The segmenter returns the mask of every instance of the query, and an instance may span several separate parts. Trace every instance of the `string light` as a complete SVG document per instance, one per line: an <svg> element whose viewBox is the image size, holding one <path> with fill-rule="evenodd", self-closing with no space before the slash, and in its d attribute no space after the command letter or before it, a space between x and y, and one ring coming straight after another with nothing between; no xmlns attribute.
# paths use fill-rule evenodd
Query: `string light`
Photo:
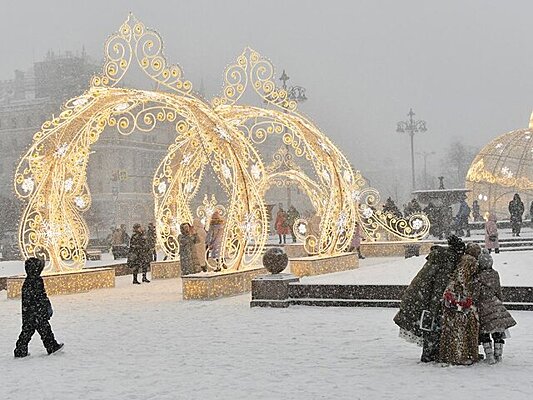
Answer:
<svg viewBox="0 0 533 400"><path fill-rule="evenodd" d="M325 257L321 255L298 258L291 258L289 262L290 271L294 275L298 277L318 275L355 269L359 267L359 260L356 253L344 253Z"/></svg>
<svg viewBox="0 0 533 400"><path fill-rule="evenodd" d="M348 250L358 221L367 239L378 240L382 230L407 240L419 240L429 231L429 220L423 215L414 215L405 220L373 209L379 205L379 193L367 185L359 171L354 171L344 155L313 123L297 112L297 102L274 83L274 68L271 62L252 49L246 47L234 64L227 66L222 94L209 104L193 93L191 83L184 79L181 67L169 64L164 54L161 36L130 15L117 32L106 41L103 73L94 77L88 92L67 102L59 116L45 122L35 135L32 145L19 164L15 177L15 191L27 204L19 227L19 242L24 256L46 255L50 271L58 272L80 269L85 265L88 228L82 216L91 204L86 172L91 147L106 127L116 128L123 136L135 131L150 132L161 122L174 123L176 138L154 174L153 189L158 244L171 259L178 255L179 222L192 222L191 202L197 194L206 169L212 170L219 183L228 195L228 201L220 256L230 271L252 268L258 264L269 234L269 224L264 194L268 187L282 178L297 180L308 194L321 220L319 233L304 235L307 253L323 256L336 256ZM311 178L296 166L282 172L266 168L258 147L271 135L279 135L286 147L298 158L312 163L316 177ZM163 90L149 91L119 87L126 73L134 63ZM247 87L251 88L271 109L237 104Z"/></svg>
<svg viewBox="0 0 533 400"><path fill-rule="evenodd" d="M96 289L105 288L111 288L115 287L115 272L114 268L92 268L79 271L75 271L56 273L43 274L43 279L46 291L49 296L67 294L86 292ZM7 278L7 298L17 298L21 296L22 286L26 276L15 276Z"/></svg>

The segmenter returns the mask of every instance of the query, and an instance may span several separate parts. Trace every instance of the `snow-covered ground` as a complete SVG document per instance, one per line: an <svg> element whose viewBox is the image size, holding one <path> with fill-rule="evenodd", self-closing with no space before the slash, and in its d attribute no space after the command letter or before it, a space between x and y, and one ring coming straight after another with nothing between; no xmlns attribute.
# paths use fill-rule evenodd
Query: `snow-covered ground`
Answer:
<svg viewBox="0 0 533 400"><path fill-rule="evenodd" d="M31 357L18 360L12 359L12 352L20 327L20 301L6 299L5 291L0 292L0 400L22 399L85 399L339 399L528 399L532 398L530 380L533 373L533 312L512 312L518 322L506 346L503 363L491 367L483 363L470 367L446 367L418 363L420 349L399 339L392 319L396 309L293 307L286 309L249 309L249 294L211 302L182 301L180 279L157 281L139 286L131 285L130 277L117 277L117 288L98 290L89 293L52 297L55 312L52 323L57 338L66 343L64 352L48 357L37 335L30 345ZM423 258L401 259L365 259L357 271L303 279L324 282L406 283L422 264ZM528 261L533 259L531 251L498 255L496 263L505 284L515 284L526 271ZM532 285L530 272L522 284Z"/></svg>
<svg viewBox="0 0 533 400"><path fill-rule="evenodd" d="M360 269L318 276L301 278L302 283L349 284L408 284L417 273L425 261L425 256L407 258L399 257L367 258L360 261ZM497 254L492 254L494 262L493 266L500 274L502 285L507 286L533 286L533 251L517 251L515 252L504 252Z"/></svg>

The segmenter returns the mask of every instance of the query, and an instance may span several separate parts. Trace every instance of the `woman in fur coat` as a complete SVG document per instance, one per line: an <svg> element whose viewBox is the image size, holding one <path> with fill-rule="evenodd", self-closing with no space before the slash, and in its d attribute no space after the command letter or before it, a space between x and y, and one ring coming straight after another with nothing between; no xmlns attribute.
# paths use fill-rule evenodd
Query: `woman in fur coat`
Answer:
<svg viewBox="0 0 533 400"><path fill-rule="evenodd" d="M493 364L502 360L503 348L505 334L505 330L517 324L502 302L502 292L500 282L500 278L498 272L492 268L493 260L491 256L487 250L483 250L478 259L479 267L479 271L476 282L476 287L475 300L477 307L479 316L480 332L479 338L485 352L486 358L489 364ZM492 346L492 339L494 342L494 350Z"/></svg>

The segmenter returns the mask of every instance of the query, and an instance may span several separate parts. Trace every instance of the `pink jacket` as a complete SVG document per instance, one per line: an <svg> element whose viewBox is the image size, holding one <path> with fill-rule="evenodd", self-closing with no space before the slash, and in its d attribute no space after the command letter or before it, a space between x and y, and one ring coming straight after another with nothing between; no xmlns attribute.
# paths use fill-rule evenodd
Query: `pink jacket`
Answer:
<svg viewBox="0 0 533 400"><path fill-rule="evenodd" d="M498 235L497 221L496 217L494 213L490 213L487 221L485 224L485 249L494 249L499 248ZM492 241L488 238L491 236L496 236L496 240Z"/></svg>

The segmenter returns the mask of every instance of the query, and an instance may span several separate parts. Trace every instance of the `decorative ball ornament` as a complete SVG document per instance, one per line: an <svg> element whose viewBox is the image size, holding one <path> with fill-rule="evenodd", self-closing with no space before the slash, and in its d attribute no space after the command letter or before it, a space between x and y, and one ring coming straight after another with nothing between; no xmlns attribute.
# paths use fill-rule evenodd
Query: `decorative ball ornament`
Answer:
<svg viewBox="0 0 533 400"><path fill-rule="evenodd" d="M262 259L263 265L267 270L273 274L277 274L283 271L287 267L288 263L288 257L286 253L280 248L276 247L277 248L272 248L266 251Z"/></svg>

